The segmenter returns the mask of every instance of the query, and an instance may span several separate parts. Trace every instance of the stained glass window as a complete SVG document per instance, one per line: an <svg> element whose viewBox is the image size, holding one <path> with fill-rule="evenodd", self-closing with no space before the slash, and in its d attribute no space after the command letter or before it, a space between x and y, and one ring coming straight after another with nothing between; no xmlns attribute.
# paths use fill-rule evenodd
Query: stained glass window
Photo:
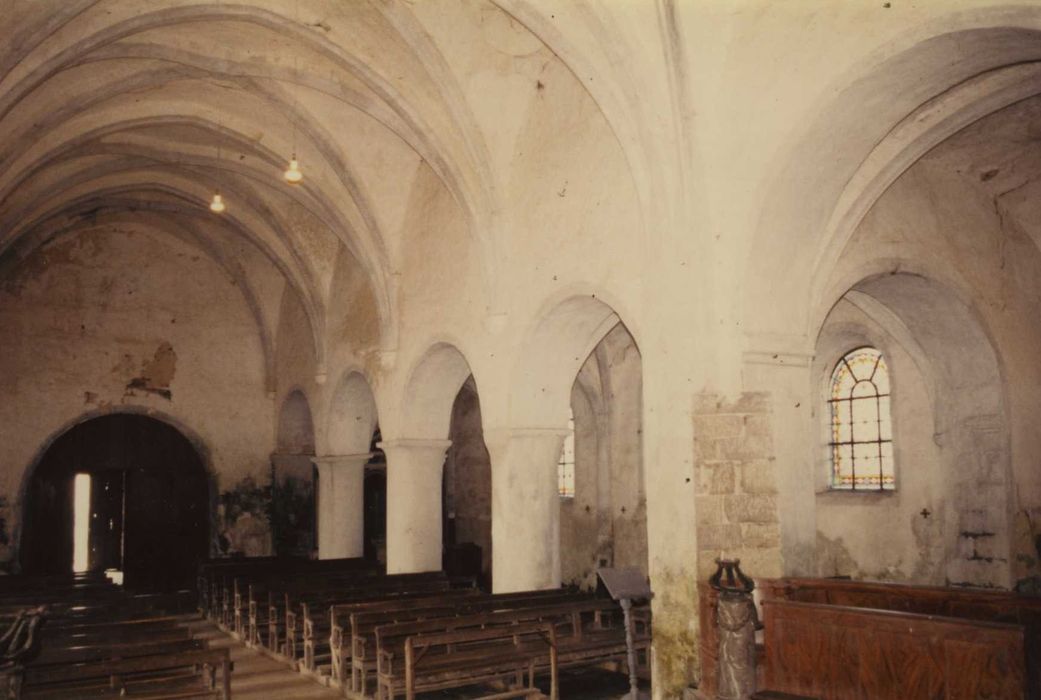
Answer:
<svg viewBox="0 0 1041 700"><path fill-rule="evenodd" d="M575 494L575 476L574 472L575 462L575 426L573 412L569 411L568 432L565 438L558 463L558 491L560 496L566 498L573 498Z"/></svg>
<svg viewBox="0 0 1041 700"><path fill-rule="evenodd" d="M890 411L890 379L887 365L881 353L870 346L849 351L837 364L832 374L830 388L831 440L831 488L847 490L891 490L895 487L892 434Z"/></svg>

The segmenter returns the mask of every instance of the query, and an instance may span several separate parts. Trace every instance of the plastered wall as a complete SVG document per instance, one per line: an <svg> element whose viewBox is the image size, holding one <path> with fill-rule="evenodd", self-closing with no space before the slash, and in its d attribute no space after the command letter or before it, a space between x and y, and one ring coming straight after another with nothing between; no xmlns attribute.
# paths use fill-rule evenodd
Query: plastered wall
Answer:
<svg viewBox="0 0 1041 700"><path fill-rule="evenodd" d="M116 411L147 412L180 428L199 448L219 490L227 490L246 478L266 479L273 413L264 388L264 364L253 321L239 291L202 251L176 240L134 227L102 227L58 239L34 253L0 288L0 327L4 328L0 369L0 421L5 427L5 439L0 442L0 491L9 507L8 523L17 523L22 489L30 469L50 439L85 417ZM6 559L12 558L16 537L6 549Z"/></svg>

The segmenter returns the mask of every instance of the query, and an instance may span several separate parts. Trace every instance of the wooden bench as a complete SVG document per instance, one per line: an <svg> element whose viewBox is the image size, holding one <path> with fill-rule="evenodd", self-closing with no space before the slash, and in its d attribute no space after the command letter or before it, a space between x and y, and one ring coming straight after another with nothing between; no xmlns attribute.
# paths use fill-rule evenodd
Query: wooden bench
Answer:
<svg viewBox="0 0 1041 700"><path fill-rule="evenodd" d="M618 665L626 663L626 648L625 631L621 624L622 613L617 603L607 600L588 600L577 602L536 605L512 610L482 613L378 626L375 631L377 654L377 698L387 698L406 686L404 663L395 660L403 659L408 639L421 635L460 633L498 627L535 623L550 623L555 629L557 664L561 667L596 666L610 663ZM640 612L634 641L639 652L646 652L650 644L649 617ZM536 665L537 670L548 670L550 659L544 656ZM359 692L364 693L364 677Z"/></svg>
<svg viewBox="0 0 1041 700"><path fill-rule="evenodd" d="M198 572L199 606L206 616L227 628L232 626L233 586L236 579L257 583L272 578L323 576L348 573L377 575L380 568L373 562L359 558L316 560L297 558L265 557L261 558L209 560L200 564Z"/></svg>
<svg viewBox="0 0 1041 700"><path fill-rule="evenodd" d="M455 584L441 572L414 573L327 582L318 585L310 584L289 588L283 595L284 600L282 609L285 617L285 647L282 652L290 661L296 662L304 651L302 616L304 609L314 607L325 608L338 602L371 598L388 594L435 592L449 590ZM472 580L467 584L472 586Z"/></svg>
<svg viewBox="0 0 1041 700"><path fill-rule="evenodd" d="M986 698L990 700L1022 700L1026 689L1022 626L882 610L780 600L768 600L763 602L766 652L764 686L772 691L831 700L870 698L874 700L954 700L960 698Z"/></svg>
<svg viewBox="0 0 1041 700"><path fill-rule="evenodd" d="M198 649L125 658L96 660L84 663L64 664L44 669L28 670L23 688L23 698L43 700L77 697L146 697L151 698L208 697L231 700L230 672L231 666L229 649Z"/></svg>
<svg viewBox="0 0 1041 700"><path fill-rule="evenodd" d="M48 601L43 622L36 630L34 649L9 673L16 694L28 698L115 697L168 698L229 698L231 665L228 650L210 650L202 640L193 639L184 622L198 618L198 614L166 614L164 610L177 609L194 600L190 592L156 595L130 594L106 580L93 577L49 578L37 588L33 577L0 586L0 616L29 599Z"/></svg>
<svg viewBox="0 0 1041 700"><path fill-rule="evenodd" d="M481 696L487 700L502 700L512 698L544 697L534 682L537 670L546 669L550 676L550 699L555 700L559 697L558 682L557 646L554 626L550 621L487 627L479 629L413 636L407 639L404 649L404 680L402 690L407 700L414 700L417 693L499 682L511 684L512 688ZM394 700L397 686L390 684L383 687L379 697Z"/></svg>
<svg viewBox="0 0 1041 700"><path fill-rule="evenodd" d="M316 600L319 605L352 600L364 600L392 594L445 591L453 584L440 571L420 574L402 574L335 581L328 584L331 589L322 591L320 596L305 597L304 600ZM297 661L302 650L302 627L296 608L301 599L294 588L281 594L282 606L277 606L278 596L269 596L269 613L268 617L269 637L276 642L275 652L283 654L292 664ZM282 647L277 646L281 631Z"/></svg>
<svg viewBox="0 0 1041 700"><path fill-rule="evenodd" d="M586 603L593 599L587 595L555 589L543 591L532 591L493 595L433 598L402 605L397 601L389 601L385 604L352 611L349 616L351 633L349 649L339 648L339 665L344 670L349 663L351 669L351 690L365 694L368 675L378 670L376 629L387 625L436 620L500 611L545 609L559 611L549 606ZM438 622L424 630L441 630L443 624Z"/></svg>
<svg viewBox="0 0 1041 700"><path fill-rule="evenodd" d="M350 617L352 613L374 612L413 607L428 607L441 601L452 600L480 595L480 591L473 588L468 589L451 589L434 592L383 593L367 599L358 599L347 602L335 602L329 605L328 623L324 628L314 624L308 625L309 612L304 612L304 637L305 649L310 638L315 640L316 645L322 631L327 631L330 657L330 671L333 681L345 688L351 660L351 644ZM310 652L317 658L317 650Z"/></svg>

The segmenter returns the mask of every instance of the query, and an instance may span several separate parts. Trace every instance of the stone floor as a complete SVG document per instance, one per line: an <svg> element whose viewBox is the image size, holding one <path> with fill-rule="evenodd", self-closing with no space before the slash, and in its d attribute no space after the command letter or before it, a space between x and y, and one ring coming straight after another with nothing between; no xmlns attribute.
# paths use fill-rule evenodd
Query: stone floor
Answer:
<svg viewBox="0 0 1041 700"><path fill-rule="evenodd" d="M290 669L286 665L247 647L221 631L212 622L201 620L191 625L194 636L208 640L212 647L229 647L234 667L232 678L232 699L237 700L310 700L344 698L336 689L326 687Z"/></svg>

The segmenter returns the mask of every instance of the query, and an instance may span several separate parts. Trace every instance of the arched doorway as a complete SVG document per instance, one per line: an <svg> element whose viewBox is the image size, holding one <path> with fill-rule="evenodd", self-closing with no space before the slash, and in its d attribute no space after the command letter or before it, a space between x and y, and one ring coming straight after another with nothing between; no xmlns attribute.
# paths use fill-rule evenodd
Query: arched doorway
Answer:
<svg viewBox="0 0 1041 700"><path fill-rule="evenodd" d="M72 572L74 549L74 484L78 475L89 475L89 526L84 534L88 547L85 570L121 569L126 587L138 590L169 589L193 584L197 562L207 555L210 504L208 476L199 455L187 438L171 425L143 415L117 414L92 419L74 426L57 438L41 457L27 486L20 559L23 571L28 574L58 574Z"/></svg>

